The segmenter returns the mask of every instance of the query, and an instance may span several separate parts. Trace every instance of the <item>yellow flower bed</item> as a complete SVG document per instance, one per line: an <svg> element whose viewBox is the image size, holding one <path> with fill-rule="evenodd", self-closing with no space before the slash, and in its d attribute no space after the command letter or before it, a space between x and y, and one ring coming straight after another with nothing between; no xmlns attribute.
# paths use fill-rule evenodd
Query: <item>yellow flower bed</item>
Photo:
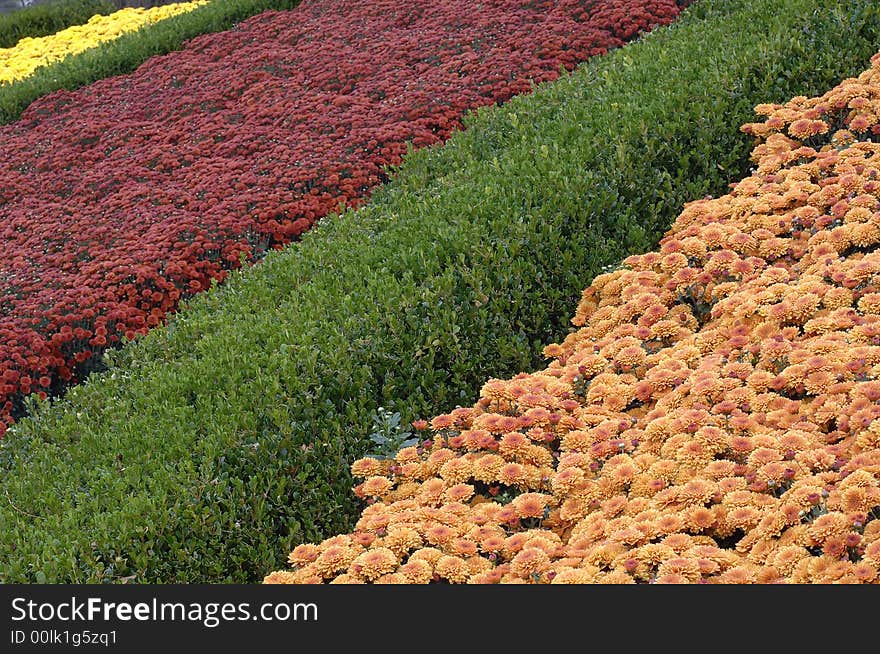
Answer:
<svg viewBox="0 0 880 654"><path fill-rule="evenodd" d="M190 11L201 5L207 4L207 0L196 1L165 5L147 9L138 7L134 8L126 8L109 15L95 15L85 24L70 27L50 36L36 38L26 37L22 39L12 48L0 49L0 84L22 79L32 74L36 69L59 61L70 55L76 54L105 42L110 41L127 32L134 31L144 26L175 15Z"/></svg>
<svg viewBox="0 0 880 654"><path fill-rule="evenodd" d="M478 402L421 424L425 440L388 460L366 457L352 464L352 474L365 480L354 491L368 503L352 533L296 547L288 558L292 568L268 574L265 583L875 583L880 581L880 211L880 144L869 140L880 132L880 53L871 69L816 99L796 98L784 105L759 105L767 120L742 127L761 141L754 151L755 171L722 197L688 203L657 251L627 258L618 270L601 275L585 290L572 323L580 329L544 351L553 360L543 371L485 383Z"/></svg>

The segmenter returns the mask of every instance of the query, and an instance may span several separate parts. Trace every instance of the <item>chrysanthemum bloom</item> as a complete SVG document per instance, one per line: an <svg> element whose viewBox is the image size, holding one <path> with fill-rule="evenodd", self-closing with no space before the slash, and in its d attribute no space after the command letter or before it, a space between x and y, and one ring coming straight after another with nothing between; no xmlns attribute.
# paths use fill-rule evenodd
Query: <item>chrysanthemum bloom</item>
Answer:
<svg viewBox="0 0 880 654"><path fill-rule="evenodd" d="M353 542L362 547L365 548L369 547L374 541L375 543L377 537L375 533L364 531L357 531L352 536Z"/></svg>
<svg viewBox="0 0 880 654"><path fill-rule="evenodd" d="M498 479L500 469L507 463L502 456L495 454L486 454L475 459L472 465L472 472L474 480L486 483L490 483Z"/></svg>
<svg viewBox="0 0 880 654"><path fill-rule="evenodd" d="M556 473L551 480L551 486L555 495L559 497L565 496L571 493L576 489L582 486L585 479L585 474L583 470L575 466L571 466Z"/></svg>
<svg viewBox="0 0 880 654"><path fill-rule="evenodd" d="M551 497L538 493L523 493L512 500L512 505L515 510L518 517L523 518L543 518L545 509Z"/></svg>
<svg viewBox="0 0 880 654"><path fill-rule="evenodd" d="M380 497L385 495L394 486L390 479L382 476L374 476L369 478L363 483L362 488L363 493L367 496Z"/></svg>
<svg viewBox="0 0 880 654"><path fill-rule="evenodd" d="M463 430L460 435L464 447L469 451L477 451L489 447L495 440L493 436L489 431L482 429Z"/></svg>
<svg viewBox="0 0 880 654"><path fill-rule="evenodd" d="M316 575L325 578L329 578L342 571L348 568L358 555L358 552L349 547L338 545L334 545L324 549L314 562L310 566Z"/></svg>
<svg viewBox="0 0 880 654"><path fill-rule="evenodd" d="M833 508L839 508L843 512L848 514L867 512L871 510L877 503L877 498L872 496L869 489L864 487L854 486L840 490L834 504L829 500L829 506Z"/></svg>
<svg viewBox="0 0 880 654"><path fill-rule="evenodd" d="M369 506L364 509L361 517L356 526L359 530L368 531L379 532L387 527L392 518L392 513L390 507L383 503L377 503Z"/></svg>
<svg viewBox="0 0 880 654"><path fill-rule="evenodd" d="M627 496L618 495L602 501L600 505L603 513L608 517L613 517L618 515L623 511L628 502Z"/></svg>
<svg viewBox="0 0 880 654"><path fill-rule="evenodd" d="M550 566L550 558L542 549L534 547L527 547L516 554L511 561L511 571L520 577L525 580L533 579L533 575L538 576L542 575Z"/></svg>
<svg viewBox="0 0 880 654"><path fill-rule="evenodd" d="M397 572L393 572L381 576L375 579L372 583L379 585L405 585L410 583L407 577Z"/></svg>
<svg viewBox="0 0 880 654"><path fill-rule="evenodd" d="M320 545L321 551L333 546L339 546L348 547L352 546L354 542L350 534L341 534L325 539Z"/></svg>
<svg viewBox="0 0 880 654"><path fill-rule="evenodd" d="M710 530L715 525L716 517L715 512L711 509L701 506L688 509L683 512L685 524L688 530L696 533Z"/></svg>
<svg viewBox="0 0 880 654"><path fill-rule="evenodd" d="M470 579L477 575L488 573L496 569L495 563L479 555L466 555L464 558L470 577L467 583L471 583Z"/></svg>
<svg viewBox="0 0 880 654"><path fill-rule="evenodd" d="M455 556L443 555L438 561L435 566L435 573L440 577L447 580L449 583L458 584L462 584L467 582L471 575L466 562L462 558Z"/></svg>
<svg viewBox="0 0 880 654"><path fill-rule="evenodd" d="M398 479L395 487L383 498L384 501L397 503L398 502L414 498L418 495L421 489L421 484L416 481L404 481L399 474ZM415 464L406 464L410 466Z"/></svg>
<svg viewBox="0 0 880 654"><path fill-rule="evenodd" d="M755 567L744 565L739 565L726 571L714 578L716 583L727 584L752 584L757 583L756 574L757 571Z"/></svg>
<svg viewBox="0 0 880 654"><path fill-rule="evenodd" d="M353 566L352 568L330 580L329 583L334 584L353 584L364 585L369 582L364 577L359 574L360 566Z"/></svg>
<svg viewBox="0 0 880 654"><path fill-rule="evenodd" d="M467 583L470 584L498 584L506 573L497 567L484 572L475 574L471 576Z"/></svg>
<svg viewBox="0 0 880 654"><path fill-rule="evenodd" d="M877 568L880 568L880 540L875 540L866 546L863 555L863 559Z"/></svg>
<svg viewBox="0 0 880 654"><path fill-rule="evenodd" d="M417 447L413 446L403 448L396 453L394 458L397 463L401 465L408 463L418 462L420 458Z"/></svg>
<svg viewBox="0 0 880 654"><path fill-rule="evenodd" d="M661 544L671 547L676 553L681 554L694 545L694 538L687 534L683 533L676 533L667 536L661 540Z"/></svg>
<svg viewBox="0 0 880 654"><path fill-rule="evenodd" d="M450 485L462 484L470 479L472 474L472 466L471 462L462 457L451 459L442 465L439 470L440 477Z"/></svg>
<svg viewBox="0 0 880 654"><path fill-rule="evenodd" d="M447 501L454 502L466 502L473 497L474 489L473 485L461 483L450 487L444 492L444 497Z"/></svg>
<svg viewBox="0 0 880 654"><path fill-rule="evenodd" d="M496 516L496 518L500 524L505 524L509 526L519 526L519 517L515 507L514 507L512 503L501 507Z"/></svg>
<svg viewBox="0 0 880 654"><path fill-rule="evenodd" d="M498 472L498 481L509 486L517 485L523 482L526 477L526 470L523 465L516 463L508 463L501 467Z"/></svg>
<svg viewBox="0 0 880 654"><path fill-rule="evenodd" d="M638 545L646 541L648 537L646 536L645 532L637 528L632 527L614 531L609 536L609 540L628 546L633 546Z"/></svg>
<svg viewBox="0 0 880 654"><path fill-rule="evenodd" d="M866 561L854 563L852 572L855 578L861 583L875 583L878 577L878 570L876 566Z"/></svg>
<svg viewBox="0 0 880 654"><path fill-rule="evenodd" d="M449 545L450 551L456 555L462 557L468 557L477 553L478 547L477 543L467 538L455 538Z"/></svg>
<svg viewBox="0 0 880 654"><path fill-rule="evenodd" d="M372 581L383 575L391 572L397 569L398 565L398 559L390 549L382 547L368 550L357 557L351 564L352 571L369 581Z"/></svg>
<svg viewBox="0 0 880 654"><path fill-rule="evenodd" d="M444 414L434 417L430 422L430 426L433 431L438 432L450 429L454 425L455 421L453 417L449 414Z"/></svg>
<svg viewBox="0 0 880 654"><path fill-rule="evenodd" d="M656 520L653 523L657 533L666 535L676 533L682 530L685 526L685 521L678 513L670 513L663 515Z"/></svg>
<svg viewBox="0 0 880 654"><path fill-rule="evenodd" d="M832 561L829 565L820 571L817 571L814 576L814 583L827 584L844 584L859 583L853 573L853 563L848 560L831 557Z"/></svg>
<svg viewBox="0 0 880 654"><path fill-rule="evenodd" d="M288 562L294 566L304 566L310 563L316 559L320 553L320 549L317 545L311 544L300 544L294 548L288 557Z"/></svg>
<svg viewBox="0 0 880 654"><path fill-rule="evenodd" d="M401 557L406 553L421 547L423 543L423 539L417 529L407 526L400 526L394 525L389 527L383 541L384 546L388 548L394 552L396 556Z"/></svg>
<svg viewBox="0 0 880 654"><path fill-rule="evenodd" d="M416 560L423 560L429 563L433 567L443 554L442 550L432 547L424 547L417 550L410 555L409 560L410 562Z"/></svg>
<svg viewBox="0 0 880 654"><path fill-rule="evenodd" d="M595 583L610 585L626 585L635 584L636 582L631 575L621 570L609 570L611 571L597 573Z"/></svg>
<svg viewBox="0 0 880 654"><path fill-rule="evenodd" d="M447 487L446 482L438 477L426 479L422 484L418 496L419 500L427 504L431 504L439 502L443 495Z"/></svg>
<svg viewBox="0 0 880 654"><path fill-rule="evenodd" d="M487 500L477 502L475 499L475 504L471 507L470 519L476 526L491 525L496 525L498 522L498 512L502 509L502 505L495 502ZM482 496L476 499L481 500Z"/></svg>
<svg viewBox="0 0 880 654"><path fill-rule="evenodd" d="M691 584L696 583L692 579L685 575L678 573L668 573L660 575L655 578L653 583L658 584Z"/></svg>
<svg viewBox="0 0 880 654"><path fill-rule="evenodd" d="M444 524L435 524L426 530L425 535L426 540L433 545L444 545L452 540L457 535L456 531Z"/></svg>
<svg viewBox="0 0 880 654"><path fill-rule="evenodd" d="M301 585L309 584L314 585L318 585L323 584L325 580L321 577L317 575L309 573L308 569L303 569L293 573L294 584Z"/></svg>
<svg viewBox="0 0 880 654"><path fill-rule="evenodd" d="M849 530L851 526L845 515L839 512L830 512L816 518L809 527L808 533L813 543L817 545L822 545L829 539L835 537L843 537Z"/></svg>
<svg viewBox="0 0 880 654"><path fill-rule="evenodd" d="M768 559L768 563L778 570L781 575L785 577L790 577L800 561L810 556L809 552L803 547L797 546L783 546L778 548Z"/></svg>
<svg viewBox="0 0 880 654"><path fill-rule="evenodd" d="M294 584L295 575L289 571L276 571L271 573L264 578L262 583L267 584Z"/></svg>
<svg viewBox="0 0 880 654"><path fill-rule="evenodd" d="M561 556L565 550L561 539L555 532L545 528L533 528L521 533L527 536L527 547L536 547L546 552L551 558Z"/></svg>
<svg viewBox="0 0 880 654"><path fill-rule="evenodd" d="M384 465L378 460L371 457L365 457L354 462L351 466L351 472L353 476L363 478L379 475L384 471Z"/></svg>
<svg viewBox="0 0 880 654"><path fill-rule="evenodd" d="M557 571L550 583L553 584L591 584L596 582L596 576L598 571L594 569L589 570L573 568L564 568Z"/></svg>
<svg viewBox="0 0 880 654"><path fill-rule="evenodd" d="M405 577L410 584L426 584L430 582L434 571L432 566L428 561L421 559L411 559L406 563L401 565L398 571Z"/></svg>
<svg viewBox="0 0 880 654"><path fill-rule="evenodd" d="M423 463L423 466L429 474L436 475L445 463L456 458L456 452L450 449L438 445L435 440L434 449Z"/></svg>

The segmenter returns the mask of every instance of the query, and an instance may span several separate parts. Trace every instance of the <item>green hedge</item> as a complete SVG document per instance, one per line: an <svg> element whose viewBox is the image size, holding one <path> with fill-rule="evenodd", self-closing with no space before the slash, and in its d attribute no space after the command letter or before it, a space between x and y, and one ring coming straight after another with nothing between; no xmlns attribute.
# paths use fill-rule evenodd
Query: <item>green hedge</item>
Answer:
<svg viewBox="0 0 880 654"><path fill-rule="evenodd" d="M445 147L416 151L364 209L325 220L296 244L197 298L163 328L113 354L111 368L54 402L31 405L34 415L13 426L0 449L5 491L0 500L0 582L251 582L282 566L292 545L348 530L359 508L347 467L366 450L377 406L401 412L405 421L472 404L485 380L539 367L541 346L564 337L581 291L596 273L633 252L649 250L688 200L721 192L748 170L749 140L737 130L759 102L816 94L866 67L880 36L880 11L872 0L849 1L844 12L833 0L705 0L692 6L678 22L504 106L478 111Z"/></svg>
<svg viewBox="0 0 880 654"><path fill-rule="evenodd" d="M47 36L72 26L86 23L92 16L100 14L104 15L112 13L117 10L110 0L57 0L57 1L24 8L8 14L0 14L0 48L11 48L22 38Z"/></svg>
<svg viewBox="0 0 880 654"><path fill-rule="evenodd" d="M48 93L61 89L73 90L101 79L131 72L150 57L180 49L185 41L200 35L229 29L237 23L265 10L288 10L296 7L301 0L215 0L188 12L173 16L124 34L118 38L36 70L32 75L12 83L0 85L0 124L7 124L18 119L30 103Z"/></svg>

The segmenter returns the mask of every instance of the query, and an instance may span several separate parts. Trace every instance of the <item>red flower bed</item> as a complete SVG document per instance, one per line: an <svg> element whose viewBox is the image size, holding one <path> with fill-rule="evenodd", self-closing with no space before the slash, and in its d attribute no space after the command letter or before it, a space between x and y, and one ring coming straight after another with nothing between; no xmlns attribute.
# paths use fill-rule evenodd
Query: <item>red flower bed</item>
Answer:
<svg viewBox="0 0 880 654"><path fill-rule="evenodd" d="M104 80L76 92L57 92L34 103L17 123L0 128L3 156L0 166L0 429L1 436L12 419L23 412L22 397L31 392L52 392L88 373L96 352L159 324L183 297L202 290L231 270L295 239L326 213L361 202L385 178L383 167L399 163L409 141L418 148L449 138L466 110L502 101L530 89L531 80L544 81L657 25L669 23L680 12L675 0L437 2L433 3L306 1L294 12L265 12L230 31L192 39L183 51L151 59L132 74Z"/></svg>

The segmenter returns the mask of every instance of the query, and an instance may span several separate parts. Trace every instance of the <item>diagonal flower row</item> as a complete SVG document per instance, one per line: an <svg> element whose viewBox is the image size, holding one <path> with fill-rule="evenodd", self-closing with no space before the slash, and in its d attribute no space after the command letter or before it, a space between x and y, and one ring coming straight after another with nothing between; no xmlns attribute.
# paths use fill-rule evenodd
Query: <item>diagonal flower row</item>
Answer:
<svg viewBox="0 0 880 654"><path fill-rule="evenodd" d="M354 491L368 503L352 533L296 547L290 555L291 569L269 573L266 583L865 583L880 581L880 244L880 145L871 141L880 113L880 53L869 70L819 98L757 107L768 120L743 127L763 140L753 151L757 169L723 197L689 203L656 251L627 258L619 270L600 275L583 294L573 322L580 329L544 351L553 360L544 371L486 383L475 406L435 417L419 445L402 449L390 459L367 457L352 464L353 475L364 479Z"/></svg>
<svg viewBox="0 0 880 654"><path fill-rule="evenodd" d="M207 0L197 0L193 2L185 2L163 5L147 9L139 7L128 7L108 15L96 14L84 24L69 27L49 36L23 38L13 47L0 49L0 84L8 83L28 77L37 69L117 38L124 33L134 31L157 21L192 10L199 6L206 4Z"/></svg>
<svg viewBox="0 0 880 654"><path fill-rule="evenodd" d="M399 163L409 144L419 147L442 141L458 128L465 110L501 101L613 47L658 24L669 23L680 10L673 0L551 1L496 0L475 4L458 2L416 3L327 1L305 2L294 12L265 12L227 32L195 38L184 51L150 59L133 74L105 80L74 93L59 91L32 104L19 122L0 129L5 154L0 166L0 350L0 429L23 411L23 395L53 392L88 373L98 351L155 327L186 296L201 290L233 269L295 239L326 213L358 203L385 178L384 167Z"/></svg>

